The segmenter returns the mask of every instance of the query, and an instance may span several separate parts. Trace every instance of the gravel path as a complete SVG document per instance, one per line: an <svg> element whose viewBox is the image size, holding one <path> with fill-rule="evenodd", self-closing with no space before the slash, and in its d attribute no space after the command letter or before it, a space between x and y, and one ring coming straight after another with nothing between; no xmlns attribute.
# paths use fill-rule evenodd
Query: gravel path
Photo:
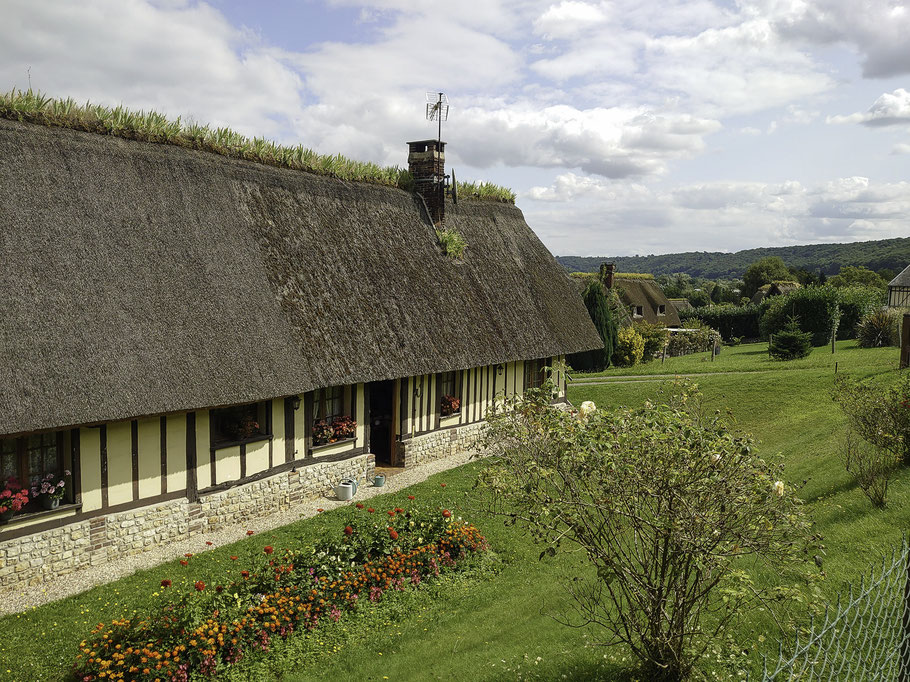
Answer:
<svg viewBox="0 0 910 682"><path fill-rule="evenodd" d="M152 567L188 553L200 554L208 550L244 539L248 529L260 533L317 515L317 509L331 510L340 506L353 504L378 495L397 491L425 480L431 475L463 465L476 457L476 453L467 452L406 469L398 470L387 476L385 485L379 489L370 485L361 485L354 500L347 502L338 501L333 495L302 502L290 510L266 516L216 531L197 535L185 540L158 546L140 554L118 558L97 566L86 567L66 576L59 577L36 586L8 588L0 592L0 615L22 612L50 602L83 592L98 585L111 582L140 570ZM206 541L212 542L213 546L206 546Z"/></svg>

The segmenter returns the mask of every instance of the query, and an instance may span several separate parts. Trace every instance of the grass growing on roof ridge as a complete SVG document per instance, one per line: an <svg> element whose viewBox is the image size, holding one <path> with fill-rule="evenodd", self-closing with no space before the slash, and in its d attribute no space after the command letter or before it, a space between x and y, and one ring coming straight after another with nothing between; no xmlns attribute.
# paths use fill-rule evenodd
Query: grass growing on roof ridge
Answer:
<svg viewBox="0 0 910 682"><path fill-rule="evenodd" d="M349 180L409 189L413 183L408 171L397 166L383 166L370 162L356 161L340 155L320 154L302 145L291 146L279 144L261 137L249 138L226 127L216 128L196 123L183 123L180 117L173 121L159 112L131 110L121 105L113 108L87 102L81 105L71 98L53 98L31 89L25 90L14 89L0 94L0 118L55 127L59 127L147 142L172 145L220 154L224 156ZM485 182L478 183L458 182L458 197L468 200L484 200L515 204L515 195L510 189Z"/></svg>

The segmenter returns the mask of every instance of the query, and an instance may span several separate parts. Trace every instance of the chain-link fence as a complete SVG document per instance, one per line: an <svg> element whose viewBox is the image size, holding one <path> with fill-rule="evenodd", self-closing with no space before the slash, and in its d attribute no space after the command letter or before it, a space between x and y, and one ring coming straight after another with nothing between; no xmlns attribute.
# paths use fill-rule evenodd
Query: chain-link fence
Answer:
<svg viewBox="0 0 910 682"><path fill-rule="evenodd" d="M839 595L836 604L827 606L823 617L813 620L797 637L791 648L780 650L775 664L764 660L761 682L816 682L829 681L910 682L910 548L905 537L896 548L856 584L851 585Z"/></svg>

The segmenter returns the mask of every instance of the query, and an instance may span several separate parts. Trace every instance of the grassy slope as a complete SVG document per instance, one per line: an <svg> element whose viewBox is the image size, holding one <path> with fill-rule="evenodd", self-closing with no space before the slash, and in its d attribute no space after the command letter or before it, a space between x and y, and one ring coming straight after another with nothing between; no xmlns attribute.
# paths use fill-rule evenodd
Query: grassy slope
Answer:
<svg viewBox="0 0 910 682"><path fill-rule="evenodd" d="M370 503L379 509L402 503L408 491L430 503L453 508L482 527L498 554L500 571L493 579L455 580L441 589L411 594L368 617L330 627L306 641L305 654L273 655L270 666L259 667L250 679L270 679L263 667L288 671L280 680L364 679L417 680L432 679L465 680L527 679L626 680L630 674L621 650L585 646L597 636L595 631L562 627L549 616L569 606L559 584L560 576L586 570L580 557L561 557L555 561L538 562L536 548L519 532L470 508L476 464L439 475L407 491ZM855 579L878 553L897 540L910 521L910 473L904 470L892 486L889 509L876 512L842 470L836 455L837 431L842 419L827 396L833 374L829 349L816 349L802 370L794 364L765 363L762 347L745 346L726 350L712 366L715 372L727 361L740 367L778 370L766 374L705 376L697 380L712 407L731 406L741 428L756 435L764 453L783 452L789 481L808 480L801 493L827 544L825 592L832 595L844 580ZM229 555L259 552L263 544L283 545L290 537L312 537L336 528L343 512L337 511L192 558L189 572L174 562L0 622L0 679L61 679L79 641L95 622L126 613L155 600L154 594L161 579L181 575L210 582L230 564ZM603 385L572 385L569 397L575 402L592 399L601 407L638 403L657 394L661 381ZM886 377L896 364L896 349L861 350L844 341L833 358L856 375ZM750 614L737 632L739 643L751 650L765 633L765 651L771 651L774 635L763 614ZM698 360L684 358L669 360L664 371L674 373Z"/></svg>

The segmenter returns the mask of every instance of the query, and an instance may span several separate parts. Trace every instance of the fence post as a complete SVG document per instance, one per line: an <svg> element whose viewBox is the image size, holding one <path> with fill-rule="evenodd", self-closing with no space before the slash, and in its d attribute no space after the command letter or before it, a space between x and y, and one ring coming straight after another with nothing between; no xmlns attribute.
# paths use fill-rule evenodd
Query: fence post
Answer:
<svg viewBox="0 0 910 682"><path fill-rule="evenodd" d="M899 682L910 682L910 546L905 541L902 545L902 551L904 555L905 569L905 578L903 608L901 628L902 638L900 646L899 677L898 678Z"/></svg>
<svg viewBox="0 0 910 682"><path fill-rule="evenodd" d="M910 313L905 313L902 320L901 341L900 364L900 369L907 368L910 364Z"/></svg>

